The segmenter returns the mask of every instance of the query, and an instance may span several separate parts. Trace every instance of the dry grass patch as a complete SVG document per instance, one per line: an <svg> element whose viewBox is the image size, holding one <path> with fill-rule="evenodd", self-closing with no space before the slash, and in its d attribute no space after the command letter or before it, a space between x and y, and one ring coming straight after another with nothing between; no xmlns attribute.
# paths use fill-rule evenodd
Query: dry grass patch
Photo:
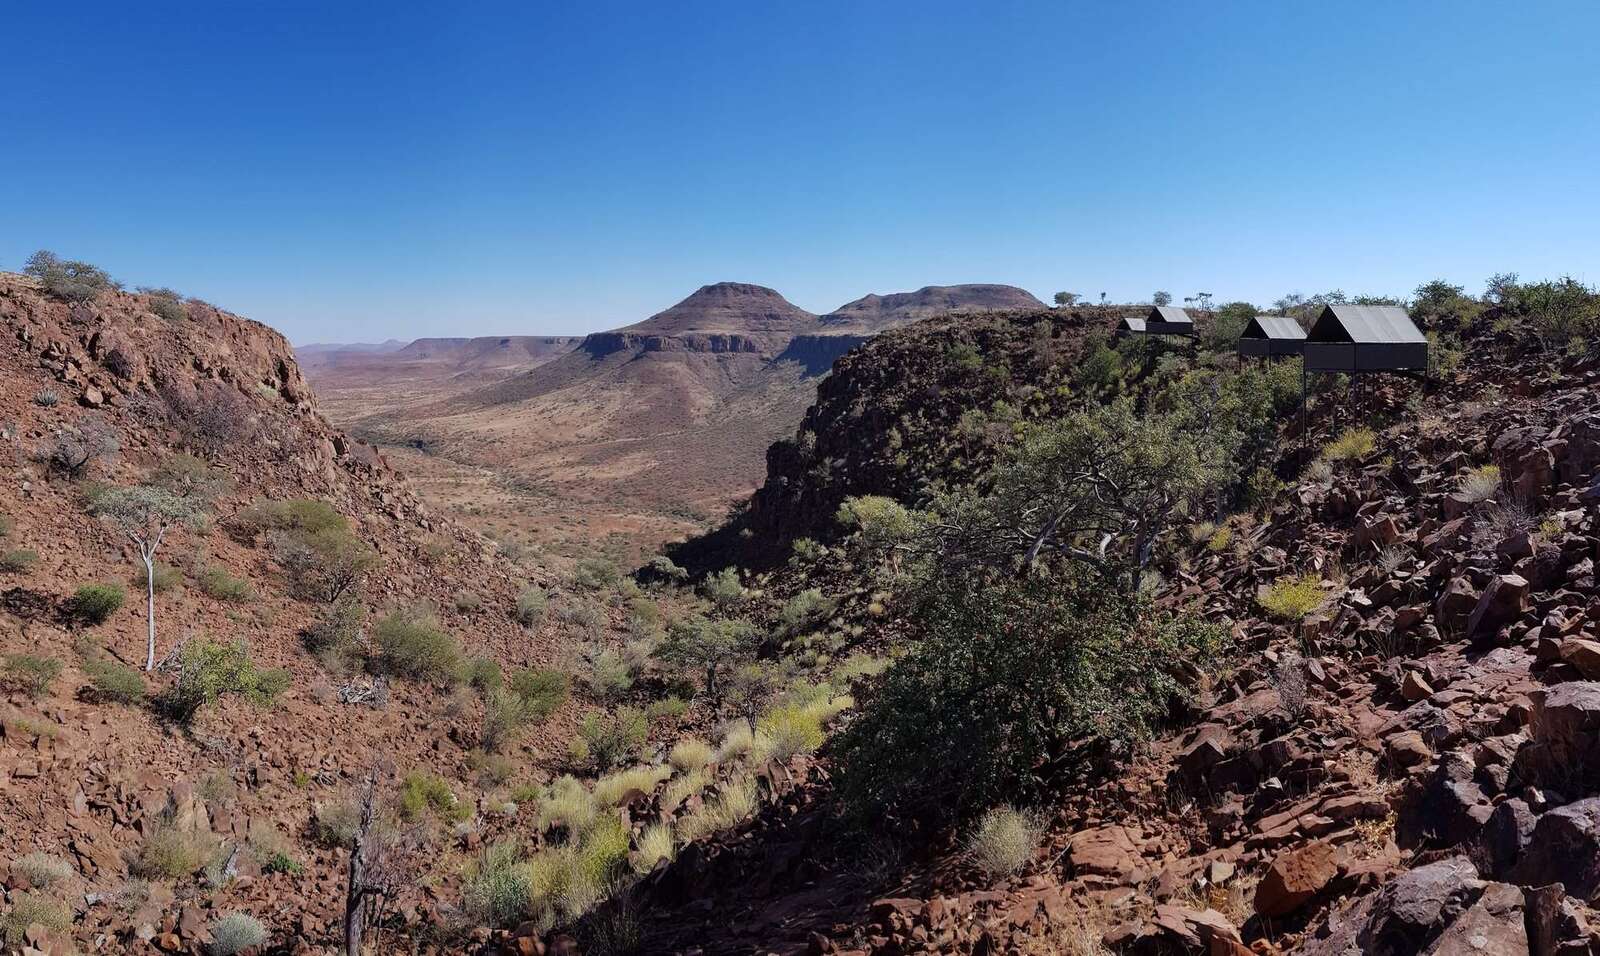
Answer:
<svg viewBox="0 0 1600 956"><path fill-rule="evenodd" d="M999 807L987 811L966 840L965 857L992 879L1013 875L1018 872L1031 861L1038 848L1043 828L1036 817L1012 807Z"/></svg>

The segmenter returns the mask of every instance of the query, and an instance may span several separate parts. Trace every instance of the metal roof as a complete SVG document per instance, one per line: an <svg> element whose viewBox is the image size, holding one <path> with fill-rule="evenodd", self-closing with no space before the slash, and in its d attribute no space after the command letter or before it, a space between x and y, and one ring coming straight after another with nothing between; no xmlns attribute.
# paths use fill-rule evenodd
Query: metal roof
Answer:
<svg viewBox="0 0 1600 956"><path fill-rule="evenodd" d="M1146 329L1146 321L1144 318L1135 316L1124 316L1121 320L1121 327L1127 330L1137 332L1144 332Z"/></svg>
<svg viewBox="0 0 1600 956"><path fill-rule="evenodd" d="M1153 321L1180 324L1192 324L1193 319L1184 309L1171 306L1154 306L1147 317L1147 321Z"/></svg>
<svg viewBox="0 0 1600 956"><path fill-rule="evenodd" d="M1307 335L1294 318L1285 316L1255 315L1242 334L1241 338L1287 340L1304 340Z"/></svg>
<svg viewBox="0 0 1600 956"><path fill-rule="evenodd" d="M1325 306L1311 330L1308 340L1314 342L1353 342L1359 344L1383 344L1426 343L1427 339L1412 321L1405 310L1397 306L1371 306L1340 304L1330 304Z"/></svg>

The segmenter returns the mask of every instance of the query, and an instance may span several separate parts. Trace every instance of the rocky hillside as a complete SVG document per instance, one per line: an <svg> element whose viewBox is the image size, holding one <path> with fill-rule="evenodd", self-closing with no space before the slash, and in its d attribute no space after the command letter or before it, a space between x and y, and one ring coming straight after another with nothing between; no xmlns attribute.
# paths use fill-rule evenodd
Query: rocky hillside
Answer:
<svg viewBox="0 0 1600 956"><path fill-rule="evenodd" d="M881 820L873 848L830 826L830 761L809 766L752 831L684 855L653 884L658 946L669 951L882 954L950 952L1233 954L1583 953L1600 951L1600 891L1592 864L1600 855L1600 781L1585 769L1600 759L1600 605L1594 587L1600 525L1600 360L1543 351L1529 326L1511 311L1490 309L1468 329L1442 322L1434 330L1461 337L1466 363L1429 385L1389 382L1355 416L1374 430L1337 433L1325 398L1305 439L1285 420L1276 473L1291 477L1261 509L1192 526L1159 563L1158 605L1228 627L1236 649L1183 719L1115 773L1067 783L1047 806L1046 835L1014 875L986 873L959 833ZM874 493L916 504L933 484L968 481L954 453L929 451L959 418L956 407L932 415L933 427L907 430L893 396L920 396L937 410L963 357L939 361L953 343L994 332L994 320L963 320L885 335L841 364L806 419L819 450L806 461L784 446L743 527L791 535L815 531L840 495ZM861 584L847 551L797 560L761 579L780 594ZM822 446L844 420L857 424L848 445ZM1015 369L1023 367L1004 346L980 352Z"/></svg>
<svg viewBox="0 0 1600 956"><path fill-rule="evenodd" d="M11 906L0 918L0 941L28 952L200 951L225 913L244 911L274 928L283 950L321 951L342 938L344 849L318 840L314 820L347 801L376 765L391 786L410 773L447 781L448 802L477 812L480 796L458 783L473 778L484 702L431 679L365 674L358 660L377 651L376 623L398 608L431 606L447 652L507 670L564 661L581 642L564 622L519 612L519 595L534 581L559 603L562 587L503 558L489 541L436 516L373 450L329 426L280 334L199 301L110 290L76 305L47 295L32 278L0 273L0 444L9 449L11 478L0 490L0 794L0 859L50 858L0 872ZM293 552L257 516L266 504L325 501L373 560L356 568L360 606L368 618L334 656L306 649L329 605L297 590ZM228 480L200 522L170 529L159 548L156 600L160 670L144 675L146 628L143 572L131 541L91 511L108 491L149 480L190 453ZM225 646L240 641L249 659L186 726L167 716L184 647ZM416 939L459 917L441 914L439 891L461 875L451 862L393 898L388 931ZM538 783L550 758L560 761L583 704L581 693L510 751L514 778ZM241 689L258 679L274 686L272 706L254 704ZM578 628L604 641L609 623L603 613Z"/></svg>
<svg viewBox="0 0 1600 956"><path fill-rule="evenodd" d="M830 330L870 333L952 312L988 312L1045 309L1044 304L1031 294L1015 286L984 284L967 284L951 286L928 286L912 292L883 295L871 294L846 304L819 319L821 324Z"/></svg>

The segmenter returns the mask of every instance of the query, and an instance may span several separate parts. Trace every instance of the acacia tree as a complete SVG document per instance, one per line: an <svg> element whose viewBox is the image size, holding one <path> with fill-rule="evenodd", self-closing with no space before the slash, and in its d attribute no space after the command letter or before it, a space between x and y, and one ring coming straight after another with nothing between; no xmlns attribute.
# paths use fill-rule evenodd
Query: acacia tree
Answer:
<svg viewBox="0 0 1600 956"><path fill-rule="evenodd" d="M1062 291L1054 294L1054 301L1057 306L1065 307L1069 307L1075 304L1079 300L1079 295L1071 292Z"/></svg>
<svg viewBox="0 0 1600 956"><path fill-rule="evenodd" d="M707 695L720 703L721 693L719 678L755 652L758 634L750 623L741 619L714 619L695 613L675 620L669 627L667 638L655 654L667 663L689 670L703 670Z"/></svg>
<svg viewBox="0 0 1600 956"><path fill-rule="evenodd" d="M1204 441L1167 416L1138 416L1126 401L1076 414L1037 430L997 467L988 494L950 494L936 502L934 532L942 561L952 565L1014 567L1027 577L1049 556L1089 565L1132 592L1179 503L1198 498L1219 479L1223 471L1217 444Z"/></svg>
<svg viewBox="0 0 1600 956"><path fill-rule="evenodd" d="M93 506L95 513L107 519L136 545L145 568L147 599L148 648L145 671L153 670L156 662L155 569L155 556L169 530L179 525L196 521L204 514L205 504L198 497L154 485L140 485L106 491L97 498Z"/></svg>

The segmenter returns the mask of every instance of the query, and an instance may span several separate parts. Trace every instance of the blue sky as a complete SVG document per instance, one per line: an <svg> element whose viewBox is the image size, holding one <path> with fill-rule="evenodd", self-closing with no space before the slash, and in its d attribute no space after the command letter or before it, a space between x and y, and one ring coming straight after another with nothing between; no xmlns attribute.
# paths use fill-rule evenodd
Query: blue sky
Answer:
<svg viewBox="0 0 1600 956"><path fill-rule="evenodd" d="M10 4L0 74L0 268L14 269L39 246L99 263L130 284L169 285L274 325L297 342L456 334L581 332L634 322L714 280L770 284L802 307L823 312L861 294L969 281L1016 283L1044 297L1059 289L1136 301L1158 288L1267 302L1288 291L1402 293L1437 275L1478 288L1491 272L1591 275L1600 247L1600 77L1592 66L1600 9L1595 3L884 3L304 3L293 0L118 3Z"/></svg>

